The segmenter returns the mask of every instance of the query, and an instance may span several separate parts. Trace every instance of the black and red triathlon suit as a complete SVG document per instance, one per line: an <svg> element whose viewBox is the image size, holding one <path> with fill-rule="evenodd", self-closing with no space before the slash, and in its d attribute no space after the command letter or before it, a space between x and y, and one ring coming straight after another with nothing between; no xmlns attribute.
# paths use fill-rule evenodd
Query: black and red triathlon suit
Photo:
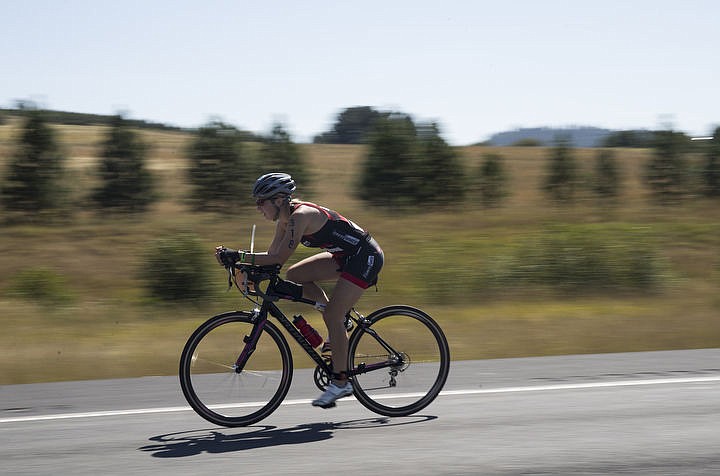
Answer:
<svg viewBox="0 0 720 476"><path fill-rule="evenodd" d="M313 207L326 215L327 221L320 230L314 233L302 236L301 242L305 247L321 248L331 253L333 257L338 264L341 277L364 289L377 284L378 276L384 262L384 254L377 242L366 232L361 228L335 211L326 208L309 202L295 202L293 211L302 206Z"/></svg>

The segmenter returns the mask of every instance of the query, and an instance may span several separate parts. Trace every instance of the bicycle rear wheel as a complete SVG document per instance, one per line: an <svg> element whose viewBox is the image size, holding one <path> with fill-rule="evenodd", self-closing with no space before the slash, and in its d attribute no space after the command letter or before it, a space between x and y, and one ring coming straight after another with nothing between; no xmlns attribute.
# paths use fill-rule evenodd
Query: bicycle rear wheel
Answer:
<svg viewBox="0 0 720 476"><path fill-rule="evenodd" d="M254 351L247 360L240 372L236 371L236 362L254 329L253 314L246 312L231 312L213 317L201 325L188 340L181 355L179 374L182 390L189 404L200 416L215 424L230 427L251 425L267 417L279 406L289 390L292 376L292 357L287 341L275 325L266 320Z"/></svg>
<svg viewBox="0 0 720 476"><path fill-rule="evenodd" d="M359 325L350 338L349 345L350 366L356 373L353 378L354 392L359 402L372 411L385 416L407 416L424 408L434 400L442 389L449 373L450 355L447 341L441 329L435 321L421 310L407 306L393 306L380 309L367 317L369 325Z"/></svg>

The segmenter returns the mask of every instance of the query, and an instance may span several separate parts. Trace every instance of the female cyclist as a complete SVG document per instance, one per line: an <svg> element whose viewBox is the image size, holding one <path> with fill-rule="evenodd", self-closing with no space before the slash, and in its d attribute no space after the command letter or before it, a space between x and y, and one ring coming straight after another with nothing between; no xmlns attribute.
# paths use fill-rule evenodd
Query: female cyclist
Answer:
<svg viewBox="0 0 720 476"><path fill-rule="evenodd" d="M312 402L313 406L328 408L334 406L336 400L353 394L352 386L347 376L348 346L348 337L344 322L345 315L357 302L367 288L375 284L384 261L383 251L378 244L368 233L351 221L334 211L313 203L301 201L291 198L296 189L295 181L287 173L268 173L257 179L253 189L253 195L259 212L267 219L277 223L274 237L266 253L253 253L241 252L238 256L243 262L258 265L285 264L300 243L307 247L320 248L324 250L293 265L287 271L287 279L303 285L303 297L326 304L323 316L332 344L332 360L333 372L332 380L325 392ZM336 284L330 299L316 282L334 280ZM221 253L222 247L218 247L215 253Z"/></svg>

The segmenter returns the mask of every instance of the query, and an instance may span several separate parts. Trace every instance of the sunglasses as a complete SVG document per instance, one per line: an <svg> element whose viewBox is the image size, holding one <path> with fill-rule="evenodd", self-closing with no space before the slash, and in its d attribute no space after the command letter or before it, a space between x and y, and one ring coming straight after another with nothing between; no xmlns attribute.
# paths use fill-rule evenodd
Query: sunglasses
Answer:
<svg viewBox="0 0 720 476"><path fill-rule="evenodd" d="M256 200L255 202L258 207L262 206L267 201L271 201L278 197L276 195L275 197L265 198L261 198Z"/></svg>

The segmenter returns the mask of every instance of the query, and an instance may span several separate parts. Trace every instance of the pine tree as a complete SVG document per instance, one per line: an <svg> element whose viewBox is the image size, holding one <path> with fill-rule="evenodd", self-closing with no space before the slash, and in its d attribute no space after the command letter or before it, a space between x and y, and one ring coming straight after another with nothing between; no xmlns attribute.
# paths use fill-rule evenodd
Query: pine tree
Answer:
<svg viewBox="0 0 720 476"><path fill-rule="evenodd" d="M99 171L100 185L94 192L92 198L99 207L124 212L141 212L146 210L148 206L156 200L157 196L154 190L154 181L152 176L145 166L147 150L147 145L142 142L134 131L130 129L126 121L119 115L112 118L111 127L103 144L102 158Z"/></svg>
<svg viewBox="0 0 720 476"><path fill-rule="evenodd" d="M243 133L234 127L218 121L212 121L198 130L187 152L190 165L188 169L188 179L192 188L189 199L195 210L221 210L234 206L243 206L248 205L253 182L256 172L243 146Z"/></svg>
<svg viewBox="0 0 720 476"><path fill-rule="evenodd" d="M466 189L465 173L456 153L448 143L441 137L438 125L434 123L419 127L417 134L419 141L417 164L414 168L417 182L413 195L420 201L426 204L442 205L463 200Z"/></svg>
<svg viewBox="0 0 720 476"><path fill-rule="evenodd" d="M406 206L416 202L415 194L417 186L417 181L413 175L416 164L414 159L417 155L417 143L415 126L407 116L391 115L380 119L376 122L368 141L368 152L362 167L358 185L358 194L359 198L373 205Z"/></svg>
<svg viewBox="0 0 720 476"><path fill-rule="evenodd" d="M371 204L405 208L418 205L423 206L443 205L457 201L463 200L467 188L464 170L455 152L440 135L438 125L433 123L416 127L410 118L403 114L391 114L381 118L376 122L374 130L369 136L368 153L362 168L359 183L359 198Z"/></svg>
<svg viewBox="0 0 720 476"><path fill-rule="evenodd" d="M290 174L297 184L299 191L306 196L311 194L312 186L309 173L303 156L297 145L292 140L290 135L281 124L276 123L273 128L269 136L265 137L261 148L259 152L259 165L261 174L273 172L282 172Z"/></svg>
<svg viewBox="0 0 720 476"><path fill-rule="evenodd" d="M720 197L720 127L715 129L713 138L710 143L702 173L704 185L704 194L709 197Z"/></svg>
<svg viewBox="0 0 720 476"><path fill-rule="evenodd" d="M488 207L493 207L498 206L508 193L506 187L508 179L504 164L504 160L500 154L494 154L490 153L485 155L481 166L479 170L479 187L480 199L483 206Z"/></svg>
<svg viewBox="0 0 720 476"><path fill-rule="evenodd" d="M571 202L574 198L577 185L577 168L574 156L568 140L564 138L557 138L549 159L547 173L543 187L545 191L551 199L557 202Z"/></svg>
<svg viewBox="0 0 720 476"><path fill-rule="evenodd" d="M671 131L659 131L655 133L654 154L647 164L645 178L647 184L653 192L655 198L659 203L668 204L676 201L686 196L688 192L688 183L689 167L684 153L687 145L687 137L682 133Z"/></svg>
<svg viewBox="0 0 720 476"><path fill-rule="evenodd" d="M62 184L65 159L62 154L57 143L54 132L46 122L41 111L34 110L29 112L14 156L9 165L4 184L2 188L0 197L6 210L19 212L26 214L59 209L65 205L64 200L66 194Z"/></svg>
<svg viewBox="0 0 720 476"><path fill-rule="evenodd" d="M597 196L604 200L614 200L619 196L620 190L620 171L613 151L605 149L598 152L595 163L595 171L593 189Z"/></svg>

